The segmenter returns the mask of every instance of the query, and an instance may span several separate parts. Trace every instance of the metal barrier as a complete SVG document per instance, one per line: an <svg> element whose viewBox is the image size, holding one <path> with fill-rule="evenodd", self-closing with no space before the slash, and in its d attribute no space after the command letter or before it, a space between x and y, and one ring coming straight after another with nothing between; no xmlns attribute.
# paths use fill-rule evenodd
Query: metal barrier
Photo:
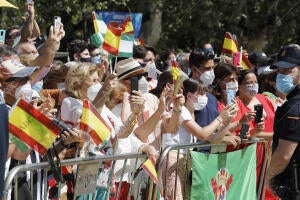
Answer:
<svg viewBox="0 0 300 200"><path fill-rule="evenodd" d="M184 199L189 199L189 195L190 189L188 184L184 184L178 183L178 176L180 180L179 182L186 183L189 176L189 172L191 171L190 158L190 151L193 149L203 149L212 147L217 148L225 146L225 150L226 148L226 144L211 144L205 143L203 144L194 144L172 145L166 147L160 156L157 168L158 177L160 186L158 186L162 195L163 199L181 199L176 196L178 190L180 190L179 195ZM265 155L263 162L263 165L261 171L259 179L259 183L257 186L257 195L258 199L264 199L264 177L269 161ZM242 144L249 144L259 142L266 144L268 141L261 139L259 140L251 140L243 142ZM156 193L158 189L156 186L154 189L154 194ZM154 195L152 195L152 200L156 199ZM264 145L265 151L268 146ZM167 186L170 191L169 192Z"/></svg>
<svg viewBox="0 0 300 200"><path fill-rule="evenodd" d="M9 195L9 191L14 187L14 193L15 199L18 199L18 174L25 172L30 172L30 187L32 196L33 194L33 173L38 170L43 170L43 184L45 188L44 197L45 200L48 199L48 185L47 181L48 171L50 168L49 163L45 162L40 163L21 165L14 168L10 170L5 180L4 196L3 200L7 200ZM89 164L102 163L108 161L112 161L111 172L115 172L115 165L116 161L124 161L122 170L121 171L121 180L123 180L126 168L126 163L132 161L134 162L133 172L131 173L132 179L138 167L138 163L139 159L145 160L148 155L139 153L137 154L125 154L109 156L94 156L83 158L69 159L61 161L61 166L71 166L83 164ZM122 181L120 181L119 188L114 198L117 200L120 195L120 189L122 186ZM128 195L128 197L131 190L131 186L135 184L139 184L139 183L130 184ZM60 194L61 186L59 183L58 190L58 194ZM110 182L111 180L111 175L107 181ZM12 187L13 179L15 183ZM109 193L109 188L107 188ZM82 199L86 199L85 197ZM107 200L109 196L108 195Z"/></svg>
<svg viewBox="0 0 300 200"><path fill-rule="evenodd" d="M165 199L177 199L176 198L176 194L178 190L185 191L183 195L183 199L189 199L189 194L190 188L186 185L180 185L177 179L178 175L185 182L189 177L189 173L191 168L190 164L190 151L193 149L205 148L212 147L217 148L226 146L226 144L208 144L195 144L173 145L166 147L160 155L159 161L157 167L159 186L153 184L152 180L149 180L149 184L147 186L147 200L164 199L167 193L172 195ZM66 166L87 164L102 163L108 161L112 161L111 168L111 172L115 172L115 165L117 161L123 161L123 166L119 174L121 174L121 181L123 179L126 172L126 163L129 162L134 163L133 171L131 171L131 179L132 181L139 167L138 161L141 159L147 159L147 154L125 154L109 156L95 156L83 158L70 159L61 161L61 166ZM46 161L42 163L23 165L18 166L9 171L5 181L4 200L7 200L8 195L11 188L14 187L14 196L18 197L18 174L24 172L30 172L30 184L31 194L33 194L32 188L33 184L33 172L39 170L44 170L43 175L43 184L46 189L44 193L44 200L48 199L48 187L47 178L50 167ZM257 193L258 199L263 199L264 195L264 177L269 161L265 155L263 162L261 177L259 177L259 183L257 187ZM127 199L132 190L132 186L140 188L140 182L135 181L129 185ZM120 195L122 196L122 192L120 188L122 187L122 181L121 182L115 194L115 200L119 199ZM168 193L166 181L167 178L176 181L172 183L168 180L168 184L172 184L173 190ZM242 144L245 144L259 142L266 143L266 140L260 140L258 141L247 141ZM62 184L59 184L58 189L58 193L60 194ZM111 187L115 187L115 184L109 184L108 193ZM171 164L174 166L170 167L169 158L173 159ZM158 189L162 193L161 197L158 196ZM112 179L110 175L107 181L110 183ZM104 199L111 198L110 194ZM17 184L12 185L13 181ZM141 195L137 197L141 199ZM137 199L136 196L132 199ZM264 145L265 149L266 145Z"/></svg>

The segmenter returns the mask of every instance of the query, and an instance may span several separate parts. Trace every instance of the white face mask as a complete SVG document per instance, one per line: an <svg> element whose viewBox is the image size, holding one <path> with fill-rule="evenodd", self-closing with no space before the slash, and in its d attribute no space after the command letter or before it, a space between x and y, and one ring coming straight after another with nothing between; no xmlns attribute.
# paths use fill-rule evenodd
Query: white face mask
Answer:
<svg viewBox="0 0 300 200"><path fill-rule="evenodd" d="M206 86L208 86L212 84L214 80L215 76L214 71L212 70L208 71L205 71L203 74L202 72L199 78L205 85Z"/></svg>
<svg viewBox="0 0 300 200"><path fill-rule="evenodd" d="M5 104L4 95L3 91L0 89L0 104Z"/></svg>
<svg viewBox="0 0 300 200"><path fill-rule="evenodd" d="M148 70L148 77L153 79L157 80L157 75L156 66L154 62L153 62L149 64L147 64Z"/></svg>
<svg viewBox="0 0 300 200"><path fill-rule="evenodd" d="M94 84L90 86L87 90L87 96L90 101L93 101L96 97L102 86L100 83L96 83L98 84Z"/></svg>
<svg viewBox="0 0 300 200"><path fill-rule="evenodd" d="M57 88L60 89L65 89L65 83L63 82L61 83L57 83Z"/></svg>
<svg viewBox="0 0 300 200"><path fill-rule="evenodd" d="M247 96L253 97L258 93L259 87L257 83L253 84L249 84L245 85L245 91Z"/></svg>
<svg viewBox="0 0 300 200"><path fill-rule="evenodd" d="M194 102L194 109L197 110L201 110L206 107L208 101L208 97L205 95L200 95L202 96L198 96L198 100L195 104Z"/></svg>
<svg viewBox="0 0 300 200"><path fill-rule="evenodd" d="M143 94L148 92L148 83L145 77L143 75L142 78L138 81L138 85L139 91Z"/></svg>
<svg viewBox="0 0 300 200"><path fill-rule="evenodd" d="M226 89L222 91L225 93L226 93L230 90L233 90L235 94L236 94L236 93L238 90L238 82L230 82L226 83Z"/></svg>
<svg viewBox="0 0 300 200"><path fill-rule="evenodd" d="M19 98L19 97L23 96L24 99L29 102L32 100L32 96L33 92L31 86L31 85L28 81L27 83L18 87L15 92L15 98Z"/></svg>

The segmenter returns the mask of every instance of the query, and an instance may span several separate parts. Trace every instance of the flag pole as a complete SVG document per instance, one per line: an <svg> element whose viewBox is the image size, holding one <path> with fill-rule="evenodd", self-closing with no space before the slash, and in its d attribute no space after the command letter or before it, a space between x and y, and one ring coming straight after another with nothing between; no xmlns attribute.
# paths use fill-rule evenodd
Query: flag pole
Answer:
<svg viewBox="0 0 300 200"><path fill-rule="evenodd" d="M111 61L112 57L110 56L109 60L110 68L110 74L112 74L113 73L112 68L112 62Z"/></svg>
<svg viewBox="0 0 300 200"><path fill-rule="evenodd" d="M117 72L116 71L116 67L118 55L117 57L116 55L115 60L113 73Z"/></svg>

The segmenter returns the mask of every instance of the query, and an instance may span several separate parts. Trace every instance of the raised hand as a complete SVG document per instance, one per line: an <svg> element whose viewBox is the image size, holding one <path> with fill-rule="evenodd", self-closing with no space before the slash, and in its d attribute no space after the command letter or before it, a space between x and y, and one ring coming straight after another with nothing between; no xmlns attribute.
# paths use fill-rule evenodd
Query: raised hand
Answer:
<svg viewBox="0 0 300 200"><path fill-rule="evenodd" d="M132 92L134 94L129 96L129 100L131 108L132 113L136 114L136 115L142 112L144 108L144 104L145 100L143 99L142 94L138 91L132 91Z"/></svg>

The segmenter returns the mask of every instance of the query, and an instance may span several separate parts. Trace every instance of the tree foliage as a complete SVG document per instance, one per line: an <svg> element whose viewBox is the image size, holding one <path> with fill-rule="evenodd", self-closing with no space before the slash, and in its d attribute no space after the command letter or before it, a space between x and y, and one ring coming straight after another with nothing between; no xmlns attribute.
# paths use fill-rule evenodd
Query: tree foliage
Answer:
<svg viewBox="0 0 300 200"><path fill-rule="evenodd" d="M87 1L77 0L62 0L58 1L40 0L36 0L35 5L37 20L43 33L46 33L53 22L53 16L61 16L67 34L63 42L62 48L66 48L66 44L73 39L78 38L87 39L94 31L91 16L91 11L96 10L123 11L128 12L143 12L143 23L141 35L147 43L159 49L174 48L184 51L189 51L194 48L199 46L203 43L209 42L213 44L216 50L220 52L225 32L228 31L237 35L239 44L251 51L264 49L269 54L276 52L282 45L294 42L299 42L300 38L300 18L298 14L300 10L300 1L288 0L283 1L275 0L164 0L91 0ZM12 3L19 6L19 10L4 8L1 9L1 26L4 28L16 24L22 24L22 16L26 16L26 10L24 0L8 0Z"/></svg>

